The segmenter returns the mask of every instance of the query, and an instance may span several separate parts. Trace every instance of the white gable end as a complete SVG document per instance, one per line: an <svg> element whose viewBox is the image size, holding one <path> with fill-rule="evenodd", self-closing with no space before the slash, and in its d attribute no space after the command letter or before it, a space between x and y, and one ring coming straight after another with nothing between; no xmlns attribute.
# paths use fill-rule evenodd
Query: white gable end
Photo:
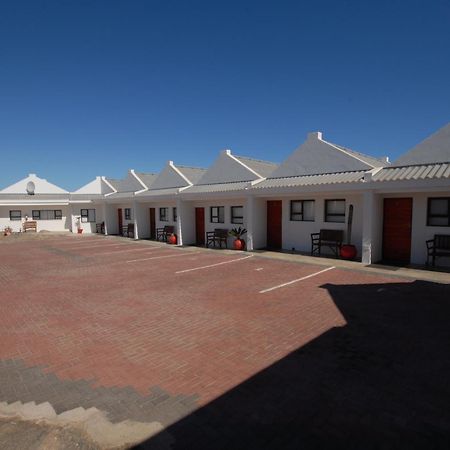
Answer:
<svg viewBox="0 0 450 450"><path fill-rule="evenodd" d="M177 187L182 187L190 185L188 182L175 168L172 161L169 161L161 172L151 186L151 189L161 189Z"/></svg>
<svg viewBox="0 0 450 450"><path fill-rule="evenodd" d="M348 171L373 169L373 167L322 139L320 132L309 133L306 142L299 147L270 175L271 178L288 177L293 176L343 172Z"/></svg>
<svg viewBox="0 0 450 450"><path fill-rule="evenodd" d="M63 194L69 192L51 183L44 179L38 177L34 174L30 174L29 176L15 183L0 191L0 193L11 194L28 194L31 189L33 194Z"/></svg>
<svg viewBox="0 0 450 450"><path fill-rule="evenodd" d="M450 122L448 124L407 152L395 161L394 165L408 165L432 163L445 162L450 162Z"/></svg>
<svg viewBox="0 0 450 450"><path fill-rule="evenodd" d="M101 177L96 177L96 178L87 184L83 186L77 190L72 193L76 194L106 194L114 191L103 181Z"/></svg>
<svg viewBox="0 0 450 450"><path fill-rule="evenodd" d="M202 177L197 184L210 184L234 182L245 181L252 181L260 178L255 172L247 168L232 156L230 150L221 151L219 158L214 163L206 172Z"/></svg>

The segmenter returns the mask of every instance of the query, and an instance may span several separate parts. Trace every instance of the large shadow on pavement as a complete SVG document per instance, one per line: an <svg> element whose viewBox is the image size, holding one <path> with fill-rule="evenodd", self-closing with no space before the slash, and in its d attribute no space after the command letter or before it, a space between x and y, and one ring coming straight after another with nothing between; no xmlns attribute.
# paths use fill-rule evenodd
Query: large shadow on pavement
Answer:
<svg viewBox="0 0 450 450"><path fill-rule="evenodd" d="M274 449L373 449L417 449L450 448L450 285L417 282L362 285L323 285L347 321L345 326L332 329L185 418L136 448L149 449Z"/></svg>

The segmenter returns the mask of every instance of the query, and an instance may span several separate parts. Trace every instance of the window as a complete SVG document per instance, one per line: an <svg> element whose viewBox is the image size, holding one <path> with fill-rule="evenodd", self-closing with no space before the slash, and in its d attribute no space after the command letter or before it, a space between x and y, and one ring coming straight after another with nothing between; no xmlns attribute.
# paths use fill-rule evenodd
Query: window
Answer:
<svg viewBox="0 0 450 450"><path fill-rule="evenodd" d="M12 221L20 221L22 218L21 214L21 210L10 210L9 213L11 222Z"/></svg>
<svg viewBox="0 0 450 450"><path fill-rule="evenodd" d="M444 198L428 198L427 226L443 226L450 227L450 197L446 197Z"/></svg>
<svg viewBox="0 0 450 450"><path fill-rule="evenodd" d="M32 210L32 216L33 220L62 220L62 211L60 210Z"/></svg>
<svg viewBox="0 0 450 450"><path fill-rule="evenodd" d="M325 200L325 222L345 223L345 208L346 210L345 200L341 199L335 200Z"/></svg>
<svg viewBox="0 0 450 450"><path fill-rule="evenodd" d="M169 221L168 214L168 208L166 207L162 207L164 208L159 208L159 211L160 221L166 222Z"/></svg>
<svg viewBox="0 0 450 450"><path fill-rule="evenodd" d="M244 223L243 210L243 206L232 206L231 209L231 223L236 224L242 224Z"/></svg>
<svg viewBox="0 0 450 450"><path fill-rule="evenodd" d="M131 220L131 208L125 208L124 210L125 220Z"/></svg>
<svg viewBox="0 0 450 450"><path fill-rule="evenodd" d="M177 208L175 207L173 207L173 221L176 222L177 222Z"/></svg>
<svg viewBox="0 0 450 450"><path fill-rule="evenodd" d="M222 206L212 206L214 207L210 207L210 222L213 223L224 223L224 207Z"/></svg>
<svg viewBox="0 0 450 450"><path fill-rule="evenodd" d="M315 204L314 200L292 200L290 203L290 221L314 221L315 219L314 212L314 208Z"/></svg>
<svg viewBox="0 0 450 450"><path fill-rule="evenodd" d="M94 209L81 209L81 222L84 223L91 223L91 222L95 223L96 221L96 210Z"/></svg>

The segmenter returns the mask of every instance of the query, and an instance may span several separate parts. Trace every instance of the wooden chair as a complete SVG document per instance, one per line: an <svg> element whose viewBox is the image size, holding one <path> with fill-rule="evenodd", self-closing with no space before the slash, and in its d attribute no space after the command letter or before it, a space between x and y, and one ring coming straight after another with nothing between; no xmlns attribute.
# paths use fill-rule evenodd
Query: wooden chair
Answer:
<svg viewBox="0 0 450 450"><path fill-rule="evenodd" d="M101 223L96 223L96 233L105 234L105 223L103 222Z"/></svg>
<svg viewBox="0 0 450 450"><path fill-rule="evenodd" d="M218 244L221 249L222 247L222 243L226 244L225 245L225 248L227 248L228 233L228 229L220 229L218 228L213 231L207 232L206 233L206 245L204 246L209 247L211 243L215 248Z"/></svg>
<svg viewBox="0 0 450 450"><path fill-rule="evenodd" d="M427 251L427 260L426 264L429 265L430 257L432 261L432 266L435 267L436 257L450 257L450 235L442 235L434 235L434 238L426 241Z"/></svg>
<svg viewBox="0 0 450 450"><path fill-rule="evenodd" d="M319 233L311 233L311 256L317 255L320 256L322 247L326 247L330 248L335 256L339 256L340 247L342 246L343 238L343 230L339 230L321 229Z"/></svg>
<svg viewBox="0 0 450 450"><path fill-rule="evenodd" d="M166 226L159 228L156 229L156 240L159 241L167 242L168 237L175 232L175 227L170 225L166 225Z"/></svg>
<svg viewBox="0 0 450 450"><path fill-rule="evenodd" d="M134 223L128 223L128 224L122 227L122 236L127 237L133 237L134 239Z"/></svg>
<svg viewBox="0 0 450 450"><path fill-rule="evenodd" d="M33 231L37 232L37 221L25 221L23 224L23 231L25 232L31 230L35 230Z"/></svg>

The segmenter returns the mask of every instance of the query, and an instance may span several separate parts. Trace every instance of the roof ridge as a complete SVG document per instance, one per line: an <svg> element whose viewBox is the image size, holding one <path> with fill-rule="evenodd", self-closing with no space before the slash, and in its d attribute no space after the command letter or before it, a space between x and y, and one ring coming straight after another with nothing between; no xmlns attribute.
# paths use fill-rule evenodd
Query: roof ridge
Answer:
<svg viewBox="0 0 450 450"><path fill-rule="evenodd" d="M182 168L194 169L203 170L208 170L207 168L199 167L190 166L182 165L174 164L177 166L175 167Z"/></svg>

